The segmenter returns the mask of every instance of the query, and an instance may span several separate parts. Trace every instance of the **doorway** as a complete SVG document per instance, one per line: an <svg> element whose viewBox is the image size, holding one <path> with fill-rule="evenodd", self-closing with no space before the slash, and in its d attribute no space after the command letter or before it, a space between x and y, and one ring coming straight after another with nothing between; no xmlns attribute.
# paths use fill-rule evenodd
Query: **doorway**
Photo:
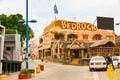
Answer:
<svg viewBox="0 0 120 80"><path fill-rule="evenodd" d="M79 50L73 50L74 58L79 58Z"/></svg>

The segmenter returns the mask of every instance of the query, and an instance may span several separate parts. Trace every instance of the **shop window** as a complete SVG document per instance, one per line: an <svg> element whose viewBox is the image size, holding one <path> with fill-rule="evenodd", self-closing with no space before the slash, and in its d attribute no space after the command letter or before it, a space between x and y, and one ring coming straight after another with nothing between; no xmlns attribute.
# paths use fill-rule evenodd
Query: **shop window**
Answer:
<svg viewBox="0 0 120 80"><path fill-rule="evenodd" d="M88 40L88 35L83 35L83 40Z"/></svg>
<svg viewBox="0 0 120 80"><path fill-rule="evenodd" d="M58 53L58 49L55 49L55 52Z"/></svg>
<svg viewBox="0 0 120 80"><path fill-rule="evenodd" d="M6 47L6 50L9 51L10 51L10 47Z"/></svg>
<svg viewBox="0 0 120 80"><path fill-rule="evenodd" d="M77 39L79 37L75 34L68 34L67 37L68 42L69 41L73 41Z"/></svg>
<svg viewBox="0 0 120 80"><path fill-rule="evenodd" d="M101 35L97 34L94 36L93 35L93 40L101 40Z"/></svg>
<svg viewBox="0 0 120 80"><path fill-rule="evenodd" d="M43 43L43 39L41 37L40 42L41 43Z"/></svg>
<svg viewBox="0 0 120 80"><path fill-rule="evenodd" d="M60 40L64 40L64 34L62 33L55 33L54 36L55 39Z"/></svg>

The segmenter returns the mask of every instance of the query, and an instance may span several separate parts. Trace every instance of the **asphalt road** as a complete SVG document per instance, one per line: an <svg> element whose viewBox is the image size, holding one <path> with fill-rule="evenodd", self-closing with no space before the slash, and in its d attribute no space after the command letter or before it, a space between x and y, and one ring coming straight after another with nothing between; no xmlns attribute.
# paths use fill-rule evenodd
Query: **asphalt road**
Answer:
<svg viewBox="0 0 120 80"><path fill-rule="evenodd" d="M38 60L36 61L29 61L29 68L37 68L35 67L39 64L43 64L44 66L44 71L39 72L41 73L35 74L36 77L35 78L27 79L28 80L109 80L107 76L107 71L96 71L90 72L88 66L81 66L69 65L65 65L57 63L53 63L49 62L48 63L39 61ZM8 79L8 80L13 80L12 77L10 79L10 75ZM24 66L22 67L25 67L25 63L21 64ZM15 78L13 79L15 80L18 80L16 79ZM14 77L15 75L11 75ZM120 69L119 72L120 74Z"/></svg>

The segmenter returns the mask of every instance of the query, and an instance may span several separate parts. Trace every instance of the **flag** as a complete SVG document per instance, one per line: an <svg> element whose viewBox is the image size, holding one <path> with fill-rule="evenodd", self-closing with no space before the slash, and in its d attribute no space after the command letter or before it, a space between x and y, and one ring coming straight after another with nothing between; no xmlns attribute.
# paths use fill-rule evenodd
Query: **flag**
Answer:
<svg viewBox="0 0 120 80"><path fill-rule="evenodd" d="M58 10L56 4L54 6L54 14L58 14Z"/></svg>

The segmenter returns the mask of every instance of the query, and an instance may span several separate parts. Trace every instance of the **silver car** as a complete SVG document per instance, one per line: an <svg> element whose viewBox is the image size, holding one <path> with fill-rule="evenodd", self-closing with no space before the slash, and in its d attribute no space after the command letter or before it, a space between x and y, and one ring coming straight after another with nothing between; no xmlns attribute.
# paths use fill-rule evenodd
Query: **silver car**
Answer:
<svg viewBox="0 0 120 80"><path fill-rule="evenodd" d="M120 68L120 56L112 56L112 58L113 64L115 68Z"/></svg>
<svg viewBox="0 0 120 80"><path fill-rule="evenodd" d="M107 64L105 58L102 56L94 56L90 59L89 66L89 71L91 71L97 69L101 69L106 70L107 66Z"/></svg>

